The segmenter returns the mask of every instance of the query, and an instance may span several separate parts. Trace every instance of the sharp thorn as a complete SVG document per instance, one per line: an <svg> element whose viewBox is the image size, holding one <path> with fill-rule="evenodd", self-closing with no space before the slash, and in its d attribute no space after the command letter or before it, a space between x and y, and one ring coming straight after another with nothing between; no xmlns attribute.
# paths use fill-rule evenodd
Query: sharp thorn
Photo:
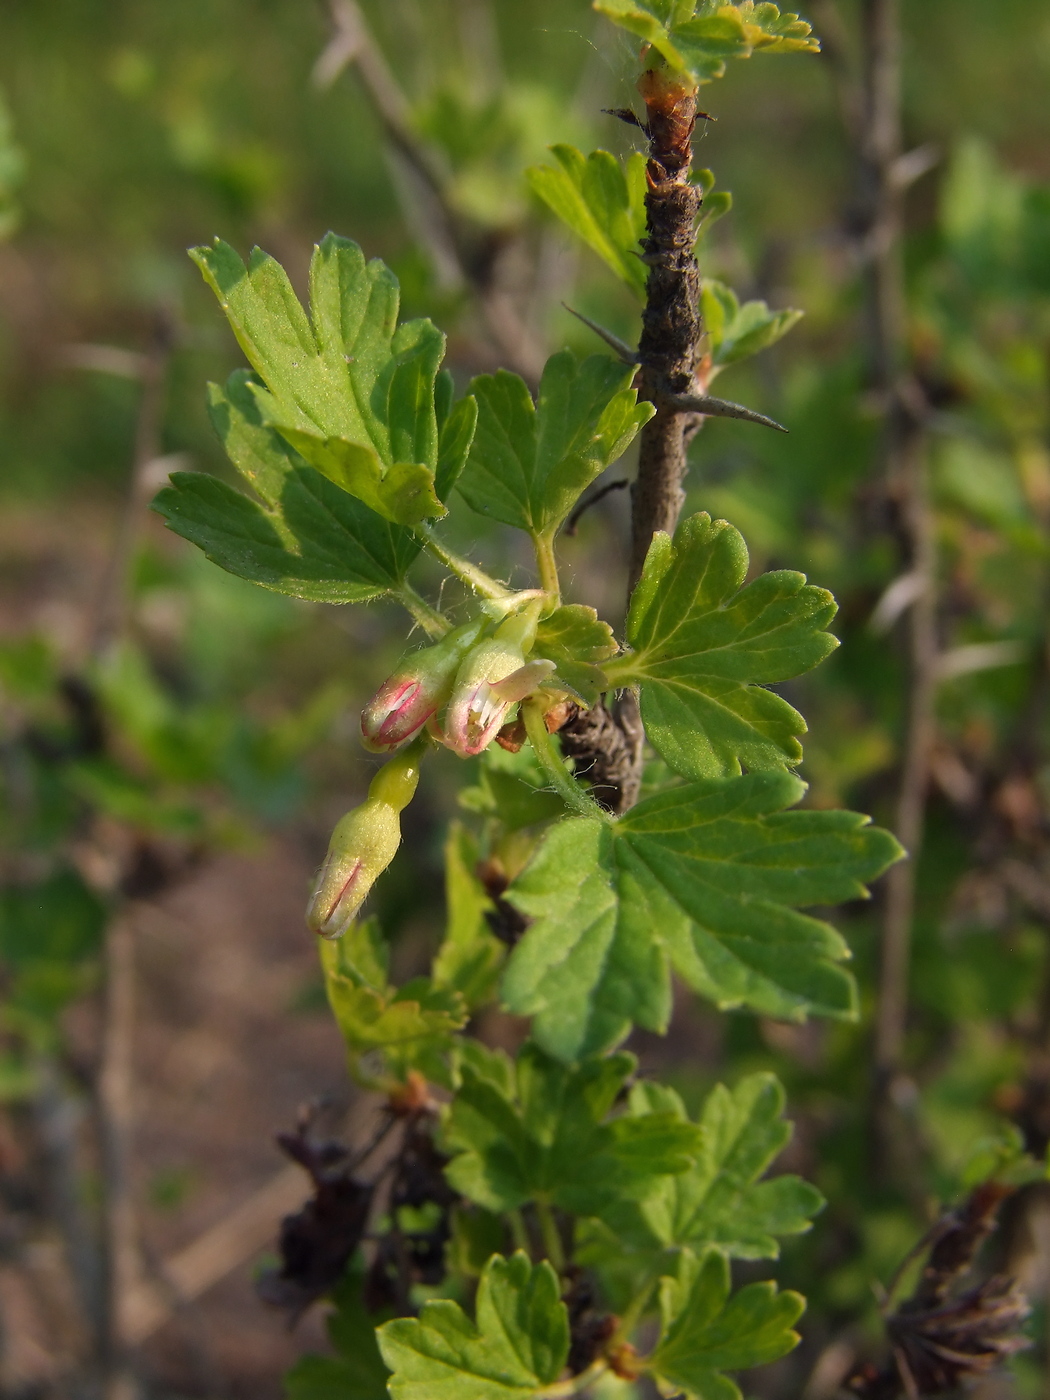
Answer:
<svg viewBox="0 0 1050 1400"><path fill-rule="evenodd" d="M571 314L578 319L603 340L612 349L625 364L636 365L639 363L638 353L617 336L575 309L563 302L563 307Z"/></svg>
<svg viewBox="0 0 1050 1400"><path fill-rule="evenodd" d="M602 109L603 114L612 116L627 124L639 128L644 134L649 135L649 128L647 124L640 120L633 110L628 108Z"/></svg>
<svg viewBox="0 0 1050 1400"><path fill-rule="evenodd" d="M788 429L773 419L739 404L706 395L670 395L667 402L675 409L711 416L737 419L762 425L786 433Z"/></svg>

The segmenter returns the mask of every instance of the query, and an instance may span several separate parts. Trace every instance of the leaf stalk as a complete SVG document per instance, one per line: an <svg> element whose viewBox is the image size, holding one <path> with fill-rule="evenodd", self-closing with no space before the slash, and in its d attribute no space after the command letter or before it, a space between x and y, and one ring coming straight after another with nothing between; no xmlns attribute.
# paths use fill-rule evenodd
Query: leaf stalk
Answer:
<svg viewBox="0 0 1050 1400"><path fill-rule="evenodd" d="M546 1256L554 1269L560 1275L564 1272L566 1265L565 1253L559 1229L550 1202L539 1198L535 1204Z"/></svg>
<svg viewBox="0 0 1050 1400"><path fill-rule="evenodd" d="M405 581L396 595L398 599L414 619L432 639L439 640L446 636L453 626L440 611L434 608Z"/></svg>
<svg viewBox="0 0 1050 1400"><path fill-rule="evenodd" d="M610 1369L607 1360L600 1358L578 1375L544 1388L535 1393L538 1400L562 1400L562 1397L571 1397L582 1393Z"/></svg>
<svg viewBox="0 0 1050 1400"><path fill-rule="evenodd" d="M429 553L439 560L452 574L479 596L490 600L502 602L514 596L512 592L499 583L483 570L449 549L436 537L428 526L422 525L417 528L417 536Z"/></svg>
<svg viewBox="0 0 1050 1400"><path fill-rule="evenodd" d="M532 534L540 586L549 598L549 605L552 611L559 606L561 601L559 576L552 534L548 532L537 532Z"/></svg>
<svg viewBox="0 0 1050 1400"><path fill-rule="evenodd" d="M590 797L567 771L562 760L546 727L542 702L530 698L522 704L522 712L528 737L538 759L550 778L552 785L567 806L578 815L592 818L596 817L607 823L610 819L610 815Z"/></svg>

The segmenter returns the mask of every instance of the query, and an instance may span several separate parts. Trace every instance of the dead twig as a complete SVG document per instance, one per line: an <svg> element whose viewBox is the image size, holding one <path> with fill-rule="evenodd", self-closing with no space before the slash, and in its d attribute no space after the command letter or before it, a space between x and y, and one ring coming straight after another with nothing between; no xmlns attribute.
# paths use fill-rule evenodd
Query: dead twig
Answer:
<svg viewBox="0 0 1050 1400"><path fill-rule="evenodd" d="M929 1248L927 1259L912 1296L885 1319L890 1358L882 1367L868 1363L854 1370L844 1388L865 1400L896 1400L902 1393L910 1398L943 1394L992 1371L1009 1356L1031 1345L1021 1328L1030 1311L1027 1298L1012 1280L996 1274L965 1288L982 1245L995 1228L999 1209L1013 1189L994 1179L980 1184L960 1207L943 1215L906 1259L899 1274L922 1246Z"/></svg>
<svg viewBox="0 0 1050 1400"><path fill-rule="evenodd" d="M934 521L928 491L924 399L907 366L902 248L903 226L902 182L899 176L902 157L900 0L864 0L861 16L863 79L862 121L854 130L861 176L861 217L856 241L867 279L867 318L870 384L876 398L885 405L881 452L885 488L897 506L907 553L904 566L912 581L907 612L909 676L906 733L894 830L911 857L890 869L887 882L875 1040L875 1054L882 1147L888 1154L899 1135L887 1120L893 1081L901 1067L908 1006L908 982L917 864L920 854L935 732L934 705L938 678L937 595L937 557Z"/></svg>

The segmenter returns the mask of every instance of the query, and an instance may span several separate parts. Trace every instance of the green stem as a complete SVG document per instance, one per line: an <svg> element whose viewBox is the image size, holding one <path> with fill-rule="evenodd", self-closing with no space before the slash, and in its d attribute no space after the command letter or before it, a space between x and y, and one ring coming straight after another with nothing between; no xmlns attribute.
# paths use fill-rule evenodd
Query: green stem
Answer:
<svg viewBox="0 0 1050 1400"><path fill-rule="evenodd" d="M535 754L550 778L555 789L569 808L579 815L599 818L604 821L610 821L609 814L593 801L566 770L561 757L546 727L542 702L531 699L523 702L522 711L527 734Z"/></svg>
<svg viewBox="0 0 1050 1400"><path fill-rule="evenodd" d="M536 1392L537 1400L560 1400L564 1397L572 1397L580 1394L608 1371L608 1362L603 1358L599 1358L580 1374L567 1380L555 1383Z"/></svg>
<svg viewBox="0 0 1050 1400"><path fill-rule="evenodd" d="M656 1275L652 1275L645 1282L640 1290L631 1301L622 1315L610 1345L622 1341L629 1341L630 1335L638 1325L650 1300L657 1279Z"/></svg>
<svg viewBox="0 0 1050 1400"><path fill-rule="evenodd" d="M451 624L440 611L436 610L405 581L395 595L418 624L426 631L427 635L436 640L442 639L451 629Z"/></svg>
<svg viewBox="0 0 1050 1400"><path fill-rule="evenodd" d="M552 1208L547 1201L541 1199L536 1201L536 1210L546 1255L549 1261L559 1275L565 1271L566 1262L562 1240Z"/></svg>
<svg viewBox="0 0 1050 1400"><path fill-rule="evenodd" d="M552 608L560 606L560 585L553 538L549 533L533 533L532 538L534 546L540 585L549 598Z"/></svg>
<svg viewBox="0 0 1050 1400"><path fill-rule="evenodd" d="M513 1209L508 1212L508 1219L515 1248L524 1251L531 1259L533 1251L522 1213L520 1209Z"/></svg>
<svg viewBox="0 0 1050 1400"><path fill-rule="evenodd" d="M428 526L420 525L415 533L429 552L449 569L451 573L480 596L490 599L500 601L512 596L511 592L474 564L451 551L437 539Z"/></svg>

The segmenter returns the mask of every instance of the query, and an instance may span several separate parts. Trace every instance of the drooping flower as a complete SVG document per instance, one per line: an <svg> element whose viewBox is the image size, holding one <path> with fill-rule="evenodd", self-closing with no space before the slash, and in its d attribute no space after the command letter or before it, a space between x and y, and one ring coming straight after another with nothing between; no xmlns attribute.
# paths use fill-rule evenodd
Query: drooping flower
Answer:
<svg viewBox="0 0 1050 1400"><path fill-rule="evenodd" d="M531 694L554 672L555 664L548 660L525 661L534 643L542 599L500 624L492 638L479 644L464 659L457 674L440 737L445 744L462 757L471 757L479 753L492 741L502 725L511 706Z"/></svg>
<svg viewBox="0 0 1050 1400"><path fill-rule="evenodd" d="M340 819L333 832L326 857L318 873L307 910L306 921L312 931L326 938L338 938L346 932L378 877L392 861L401 841L400 813L411 800L418 782L420 750L414 746L384 765L371 784L366 801Z"/></svg>
<svg viewBox="0 0 1050 1400"><path fill-rule="evenodd" d="M482 617L457 628L436 645L418 650L403 657L392 675L381 687L361 713L361 734L364 747L374 753L392 752L411 739L448 700L461 662L478 640L488 623Z"/></svg>

